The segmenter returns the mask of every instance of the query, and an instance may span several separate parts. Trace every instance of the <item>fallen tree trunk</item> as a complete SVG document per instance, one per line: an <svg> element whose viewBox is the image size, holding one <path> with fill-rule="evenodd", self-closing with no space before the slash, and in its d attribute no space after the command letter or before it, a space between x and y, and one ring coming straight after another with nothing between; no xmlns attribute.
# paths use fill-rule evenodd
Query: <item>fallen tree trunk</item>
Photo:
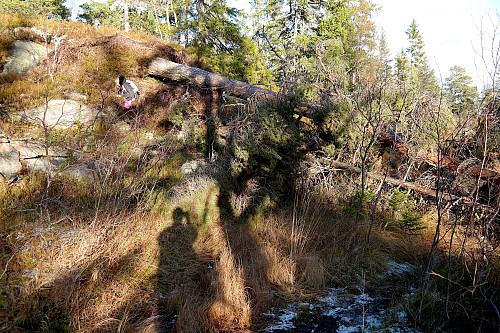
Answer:
<svg viewBox="0 0 500 333"><path fill-rule="evenodd" d="M365 172L366 176L375 179L416 191L417 192L431 196L436 198L438 195L440 199L451 201L461 202L467 205L473 205L496 215L497 210L492 207L475 202L468 198L458 196L448 193L427 188L421 185L415 183L409 182L394 178L385 176L384 175L372 172ZM332 160L324 157L318 158L314 157L313 159L336 169L340 169L359 174L362 172L361 168L356 167L348 164Z"/></svg>
<svg viewBox="0 0 500 333"><path fill-rule="evenodd" d="M221 89L234 96L244 99L256 97L266 100L279 98L279 94L270 90L260 88L244 82L232 79L194 67L184 65L161 58L156 58L150 63L147 74L176 82L204 87ZM447 167L451 170L461 173L468 173L473 174L477 177L481 176L481 179L500 184L500 177L496 172L489 170L461 170L459 167L461 161L447 157L444 157L439 161L432 156L420 156L420 159L432 165L438 164L441 167ZM382 155L387 146L403 154L409 153L407 147L394 136L398 133L390 134L391 133L382 135L378 138L381 145L379 157ZM294 110L297 114L307 117L311 117L313 106L307 107L298 107ZM311 148L307 144L300 147L301 150L306 151Z"/></svg>
<svg viewBox="0 0 500 333"><path fill-rule="evenodd" d="M463 163L464 161L448 156L438 156L438 154L434 153L419 152L416 156L418 159L432 166L446 169L462 174L471 175L486 181L496 184L500 184L500 174L496 171L481 167L476 165L464 167ZM398 142L391 133L385 133L377 138L380 144L378 159L380 160L386 149L388 147L403 155L408 153L408 149L402 142Z"/></svg>
<svg viewBox="0 0 500 333"><path fill-rule="evenodd" d="M165 79L182 83L200 86L212 88L220 88L229 93L239 98L246 99L253 97L259 97L265 100L279 97L278 93L251 85L237 80L232 79L213 73L201 69L180 64L161 58L155 58L150 64L148 68L148 74L154 76L160 77Z"/></svg>

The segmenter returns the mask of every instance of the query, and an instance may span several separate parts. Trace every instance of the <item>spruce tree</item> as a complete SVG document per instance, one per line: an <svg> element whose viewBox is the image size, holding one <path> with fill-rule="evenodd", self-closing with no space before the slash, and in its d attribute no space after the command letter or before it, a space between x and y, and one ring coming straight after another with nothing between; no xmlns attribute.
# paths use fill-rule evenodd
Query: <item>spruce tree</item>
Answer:
<svg viewBox="0 0 500 333"><path fill-rule="evenodd" d="M424 50L424 46L423 37L418 28L418 25L414 18L406 32L410 46L406 49L406 53L408 56L410 71L410 81L417 90L427 93L435 93L438 89L438 88L434 73L428 64L428 60Z"/></svg>
<svg viewBox="0 0 500 333"><path fill-rule="evenodd" d="M404 82L408 80L410 76L410 65L408 59L404 50L400 50L402 51L396 56L395 61L395 69L394 74L399 80Z"/></svg>
<svg viewBox="0 0 500 333"><path fill-rule="evenodd" d="M390 76L392 67L391 66L390 51L387 43L386 36L384 31L382 31L378 42L378 51L379 59L380 71L383 77L384 76Z"/></svg>

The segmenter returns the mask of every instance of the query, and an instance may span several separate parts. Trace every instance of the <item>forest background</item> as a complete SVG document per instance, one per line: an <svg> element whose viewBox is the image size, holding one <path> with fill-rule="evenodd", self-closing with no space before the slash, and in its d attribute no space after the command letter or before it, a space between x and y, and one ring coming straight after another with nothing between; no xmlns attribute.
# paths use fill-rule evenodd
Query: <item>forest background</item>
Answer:
<svg viewBox="0 0 500 333"><path fill-rule="evenodd" d="M375 5L369 1L255 0L246 16L222 0L177 1L173 0L89 2L81 5L80 23L68 26L69 11L60 0L0 1L7 19L3 21L2 47L11 46L16 28L36 25L53 35L71 34L71 39L83 38L77 52L54 53L32 77L2 74L1 102L6 111L1 127L13 137L31 129L47 146L70 145L74 153L62 169L88 157L103 167L96 182L72 181L48 174L27 174L20 184L2 184L3 234L7 235L3 249L2 325L35 330L131 330L138 327L169 328L180 332L254 330L265 321L262 314L272 305L286 303L336 286L372 284L382 290L380 278L389 261L410 262L419 267L415 297L394 296L393 303L407 311L410 325L424 331L466 329L490 331L499 328L498 290L499 278L499 143L497 77L500 62L499 17L492 14L478 30L480 64L490 80L479 91L464 67L453 66L445 80L438 79L427 58L424 38L415 19L405 28L408 46L391 58L385 35L374 26ZM119 109L108 112L114 77L123 73L143 87L143 99L130 119L131 131L123 134L109 118L88 129L67 133L29 127L13 115L23 109L75 91L86 96L86 101L103 112L123 117ZM208 92L148 76L149 57L128 46L144 44L158 42L181 62L274 91L282 97L268 101L235 99L214 88ZM179 171L192 159L203 160L209 170L193 180L184 180ZM147 129L162 139L147 148L137 146ZM118 42L118 30L133 37ZM230 118L225 112L236 106L237 112ZM90 53L103 44L105 53ZM2 63L9 51L3 50Z"/></svg>

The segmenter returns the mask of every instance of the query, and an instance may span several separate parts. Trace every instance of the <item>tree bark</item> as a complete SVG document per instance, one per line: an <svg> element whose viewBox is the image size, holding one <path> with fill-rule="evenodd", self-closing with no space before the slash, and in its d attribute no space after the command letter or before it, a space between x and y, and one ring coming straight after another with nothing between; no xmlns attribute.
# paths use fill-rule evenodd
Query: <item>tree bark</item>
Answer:
<svg viewBox="0 0 500 333"><path fill-rule="evenodd" d="M198 0L197 3L197 16L198 14L197 21L198 24L197 29L197 43L196 43L198 47L206 43L206 30L204 26L204 22L206 21L206 11L207 7L204 0Z"/></svg>
<svg viewBox="0 0 500 333"><path fill-rule="evenodd" d="M232 79L213 73L197 68L179 64L162 58L155 58L150 64L148 68L148 74L165 79L182 83L212 88L220 88L229 93L239 98L246 99L253 97L259 97L266 100L279 97L278 93L251 85L237 80Z"/></svg>
<svg viewBox="0 0 500 333"><path fill-rule="evenodd" d="M129 6L127 1L125 1L124 4L124 31L127 32L130 30L129 17Z"/></svg>
<svg viewBox="0 0 500 333"><path fill-rule="evenodd" d="M435 189L430 189L418 184L384 176L384 175L372 172L366 172L367 177L380 180L395 185L404 187L408 189L411 189L417 192L434 197L438 196L442 199L449 201L460 201L464 204L469 205L473 205L494 214L497 210L492 207L475 202L469 198L461 197L448 193L434 190ZM348 164L322 157L319 160L322 163L337 169L340 169L359 174L363 171L359 168ZM316 160L319 158L310 158Z"/></svg>

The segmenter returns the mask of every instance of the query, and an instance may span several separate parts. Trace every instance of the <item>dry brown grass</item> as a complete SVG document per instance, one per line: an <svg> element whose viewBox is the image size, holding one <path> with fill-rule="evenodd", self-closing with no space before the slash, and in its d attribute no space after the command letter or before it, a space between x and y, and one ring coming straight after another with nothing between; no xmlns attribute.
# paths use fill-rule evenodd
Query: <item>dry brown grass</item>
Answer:
<svg viewBox="0 0 500 333"><path fill-rule="evenodd" d="M49 321L61 313L71 314L71 324L72 330L83 327L85 331L97 326L102 320L115 317L117 309L136 304L141 286L153 273L154 256L151 256L151 244L160 219L151 219L151 223L145 224L142 216L113 216L100 216L97 222L89 225L88 221L67 221L56 228L52 226L42 229L38 228L25 235L26 242L16 244L19 248L8 270L8 283L12 285L21 276L28 277L17 281L18 292L12 296L17 302L16 311L1 319L23 326L30 323L30 317L34 311L35 317L46 306L55 307L45 314ZM39 305L33 301L41 297Z"/></svg>
<svg viewBox="0 0 500 333"><path fill-rule="evenodd" d="M38 77L53 69L53 63L46 62L26 77L4 78L10 82L0 87L0 103L18 110L40 103L48 92L50 98L65 96L75 91L87 96L89 103L101 108L116 100L113 93L113 78L119 73L130 75L143 92L134 117L147 117L145 121L135 121L132 131L124 133L113 127L114 115L83 133L60 134L60 141L94 161L99 171L93 181L76 181L69 178L32 174L12 186L0 184L1 245L0 260L1 304L0 327L53 331L98 332L165 332L250 332L270 307L323 292L330 286L355 285L361 269L374 276L383 270L388 257L412 261L421 250L414 240L400 233L374 228L371 246L359 252L351 251L362 246L367 225L354 226L353 215L345 212L337 200L354 194L355 181L344 177L330 178L316 189L300 189L292 203L258 212L252 216L240 216L255 189L250 181L246 192L236 199L222 193L220 181L208 175L193 177L179 184L181 166L189 152L178 153L179 145L164 129L161 143L144 140L144 125L157 126L170 121L176 111L196 119L216 109L217 93L169 86L158 89L158 83L142 78L145 63L153 56L182 56L163 43L152 49L150 44L131 48L112 30L98 29L79 23L43 21L47 30L66 34L73 42L64 45L52 80L38 81ZM25 129L14 121L3 123L9 134L23 133ZM155 38L129 34L131 38L157 43ZM177 102L174 97L183 93L186 99ZM190 110L175 110L180 102ZM186 57L183 61L195 63L197 59Z"/></svg>
<svg viewBox="0 0 500 333"><path fill-rule="evenodd" d="M214 269L217 276L215 282L215 298L209 309L209 317L212 325L216 331L242 331L250 328L251 320L251 303L245 285L245 275L243 271L245 268L237 261L228 245L225 245L219 254ZM221 240L222 244L225 241Z"/></svg>
<svg viewBox="0 0 500 333"><path fill-rule="evenodd" d="M296 200L295 205L308 204L295 209L303 209L300 219L301 228L297 228L297 214L291 209L275 209L242 225L220 214L218 183L208 178L194 180L196 185L181 185L172 199L161 202L168 205L167 214L141 210L114 215L101 213L95 218L67 218L44 228L31 228L22 241L10 243L13 257L7 266L9 285L17 284L16 291L9 294L9 299L16 300L17 314L0 318L4 321L26 327L31 312L43 313L42 308L49 306L52 310L44 315L51 320L52 330L60 314L71 314L70 331L92 332L103 331L128 331L155 332L173 330L180 332L207 332L250 331L255 324L261 320L261 314L272 305L299 299L303 295L319 292L328 286L349 284L355 281L360 267L374 275L381 272L388 255L409 261L414 250L411 240L394 233L375 231L372 246L361 254L353 256L346 248L346 241L353 232L357 232L361 243L365 229L353 230L350 216L335 213L326 201L313 198Z"/></svg>

